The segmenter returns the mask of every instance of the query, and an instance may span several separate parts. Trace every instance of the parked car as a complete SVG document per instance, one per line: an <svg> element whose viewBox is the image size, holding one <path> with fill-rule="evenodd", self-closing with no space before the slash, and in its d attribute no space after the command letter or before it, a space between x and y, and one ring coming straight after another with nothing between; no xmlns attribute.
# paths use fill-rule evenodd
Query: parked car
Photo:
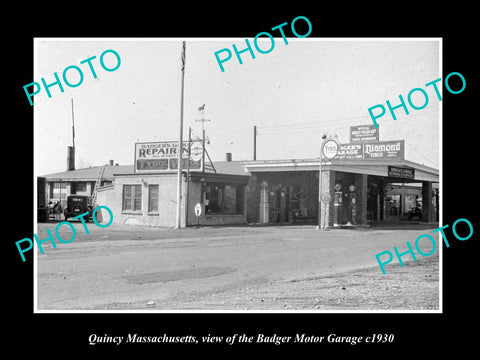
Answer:
<svg viewBox="0 0 480 360"><path fill-rule="evenodd" d="M66 222L68 218L77 216L86 212L88 212L88 216L84 217L85 221L91 220L92 216L93 208L90 203L90 197L85 195L69 195L67 198L67 205L64 209L64 215Z"/></svg>

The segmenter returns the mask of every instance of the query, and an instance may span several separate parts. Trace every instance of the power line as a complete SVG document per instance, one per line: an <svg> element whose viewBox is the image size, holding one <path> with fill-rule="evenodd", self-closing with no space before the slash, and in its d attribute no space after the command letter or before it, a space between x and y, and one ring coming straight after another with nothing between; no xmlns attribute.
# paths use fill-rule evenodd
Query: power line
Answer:
<svg viewBox="0 0 480 360"><path fill-rule="evenodd" d="M278 125L268 125L257 127L263 129L270 129L291 128L300 128L309 127L324 126L326 125L319 122L310 122L308 123L301 123L295 124L297 123ZM355 119L359 119L368 118L368 116L364 115L360 116L348 117L338 119L334 119L330 121L332 122L339 123L347 123L351 122L351 120Z"/></svg>
<svg viewBox="0 0 480 360"><path fill-rule="evenodd" d="M436 164L429 158L419 151L414 147L410 145L409 144L409 148L413 150L418 154L421 156L431 164L431 165L435 167L439 165L437 164Z"/></svg>
<svg viewBox="0 0 480 360"><path fill-rule="evenodd" d="M302 123L296 124L267 125L263 126L257 126L257 135L274 135L285 134L294 132L311 131L320 131L329 130L335 128L343 127L347 125L351 124L352 120L359 119L366 119L370 120L369 115L363 115L359 116L353 116L330 120L328 125L323 123L317 122ZM421 113L415 114L416 117L423 116L439 111L439 109L438 108L428 111L422 111ZM410 113L411 115L415 113Z"/></svg>

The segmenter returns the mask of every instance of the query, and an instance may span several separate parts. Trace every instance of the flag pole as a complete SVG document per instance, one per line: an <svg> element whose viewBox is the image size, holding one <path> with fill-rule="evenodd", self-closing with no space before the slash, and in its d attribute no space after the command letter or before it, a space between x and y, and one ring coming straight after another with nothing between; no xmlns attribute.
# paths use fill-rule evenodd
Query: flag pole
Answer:
<svg viewBox="0 0 480 360"><path fill-rule="evenodd" d="M182 51L181 60L182 64L181 71L181 95L180 118L179 139L178 156L178 160L177 164L178 168L177 201L177 205L176 224L175 228L177 229L181 228L181 213L182 191L182 170L183 136L183 116L184 94L184 83L185 61L185 40L182 43Z"/></svg>

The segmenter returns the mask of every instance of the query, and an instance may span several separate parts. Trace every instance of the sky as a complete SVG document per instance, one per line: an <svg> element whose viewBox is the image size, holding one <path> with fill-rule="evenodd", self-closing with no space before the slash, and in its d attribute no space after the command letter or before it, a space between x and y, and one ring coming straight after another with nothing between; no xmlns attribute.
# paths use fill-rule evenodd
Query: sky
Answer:
<svg viewBox="0 0 480 360"><path fill-rule="evenodd" d="M47 84L54 82L54 71L61 77L64 69L72 64L80 67L85 78L78 87L68 87L62 81L64 93L56 86L50 87L51 99L43 89L34 97L35 171L38 176L67 170L67 146L72 145L72 99L74 105L76 168L107 164L110 159L121 165L133 165L135 142L160 141L175 141L179 139L181 104L181 56L182 40L186 40L186 59L184 89L183 138L187 139L190 126L195 137L201 137L202 129L198 108L205 103L205 130L210 142L206 149L213 161L225 160L225 153L231 152L234 160L253 160L253 127L257 126L257 160L318 158L322 134L337 135L340 143L348 143L350 126L372 124L368 111L369 107L389 101L394 105L400 104L399 95L405 97L413 88L423 88L429 96L429 104L422 110L411 110L408 116L400 109L396 110L396 121L387 113L379 122L380 141L405 139L405 159L436 168L439 167L440 151L439 132L442 101L438 100L433 87L424 85L441 77L441 39L360 39L288 38L288 46L281 37L276 39L273 51L263 55L253 48L255 59L247 52L241 54L243 65L234 56L223 64L225 71L221 71L214 55L216 51L236 45L239 50L245 48L245 38L166 39L154 38L100 39L36 38L34 44L34 81L40 83L43 77ZM119 69L109 72L104 70L99 63L100 54L109 49L115 50L121 58ZM88 65L79 62L96 55L92 63L98 76L94 79ZM117 61L110 52L104 56L106 67L114 67ZM411 97L414 104L421 105L424 100L418 91ZM73 84L79 80L75 71L68 71L68 78ZM259 41L261 49L269 49L270 39Z"/></svg>

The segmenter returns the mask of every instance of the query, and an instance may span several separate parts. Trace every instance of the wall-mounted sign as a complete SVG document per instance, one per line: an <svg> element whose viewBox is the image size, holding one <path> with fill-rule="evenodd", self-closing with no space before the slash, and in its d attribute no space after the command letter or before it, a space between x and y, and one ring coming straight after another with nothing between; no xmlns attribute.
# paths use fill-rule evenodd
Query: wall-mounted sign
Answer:
<svg viewBox="0 0 480 360"><path fill-rule="evenodd" d="M326 192L325 192L321 194L321 202L325 203L329 203L331 201L331 197L330 193Z"/></svg>
<svg viewBox="0 0 480 360"><path fill-rule="evenodd" d="M144 172L166 172L178 170L178 141L171 141L169 142L155 142L135 143L135 172L141 173ZM191 150L194 149L194 154L190 158L190 170L202 170L203 164L203 151L197 150L202 147L202 141L191 141ZM186 169L188 164L188 141L183 142L182 163L182 169Z"/></svg>
<svg viewBox="0 0 480 360"><path fill-rule="evenodd" d="M415 170L411 168L404 168L392 166L388 166L388 175L389 177L393 177L405 179L409 179L413 180L414 178L414 172Z"/></svg>
<svg viewBox="0 0 480 360"><path fill-rule="evenodd" d="M339 150L335 159L363 159L363 148L362 144L358 143L356 144L340 144Z"/></svg>
<svg viewBox="0 0 480 360"><path fill-rule="evenodd" d="M365 160L370 159L376 160L377 159L386 159L390 160L394 159L399 160L404 160L404 140L399 140L397 141L387 141L367 143L363 143L363 151Z"/></svg>
<svg viewBox="0 0 480 360"><path fill-rule="evenodd" d="M350 143L362 142L366 142L379 141L379 133L377 128L373 125L368 125L350 126Z"/></svg>
<svg viewBox="0 0 480 360"><path fill-rule="evenodd" d="M396 141L369 142L361 143L340 144L338 152L334 159L337 160L376 160L380 159L397 160L404 160L404 140L400 140Z"/></svg>

